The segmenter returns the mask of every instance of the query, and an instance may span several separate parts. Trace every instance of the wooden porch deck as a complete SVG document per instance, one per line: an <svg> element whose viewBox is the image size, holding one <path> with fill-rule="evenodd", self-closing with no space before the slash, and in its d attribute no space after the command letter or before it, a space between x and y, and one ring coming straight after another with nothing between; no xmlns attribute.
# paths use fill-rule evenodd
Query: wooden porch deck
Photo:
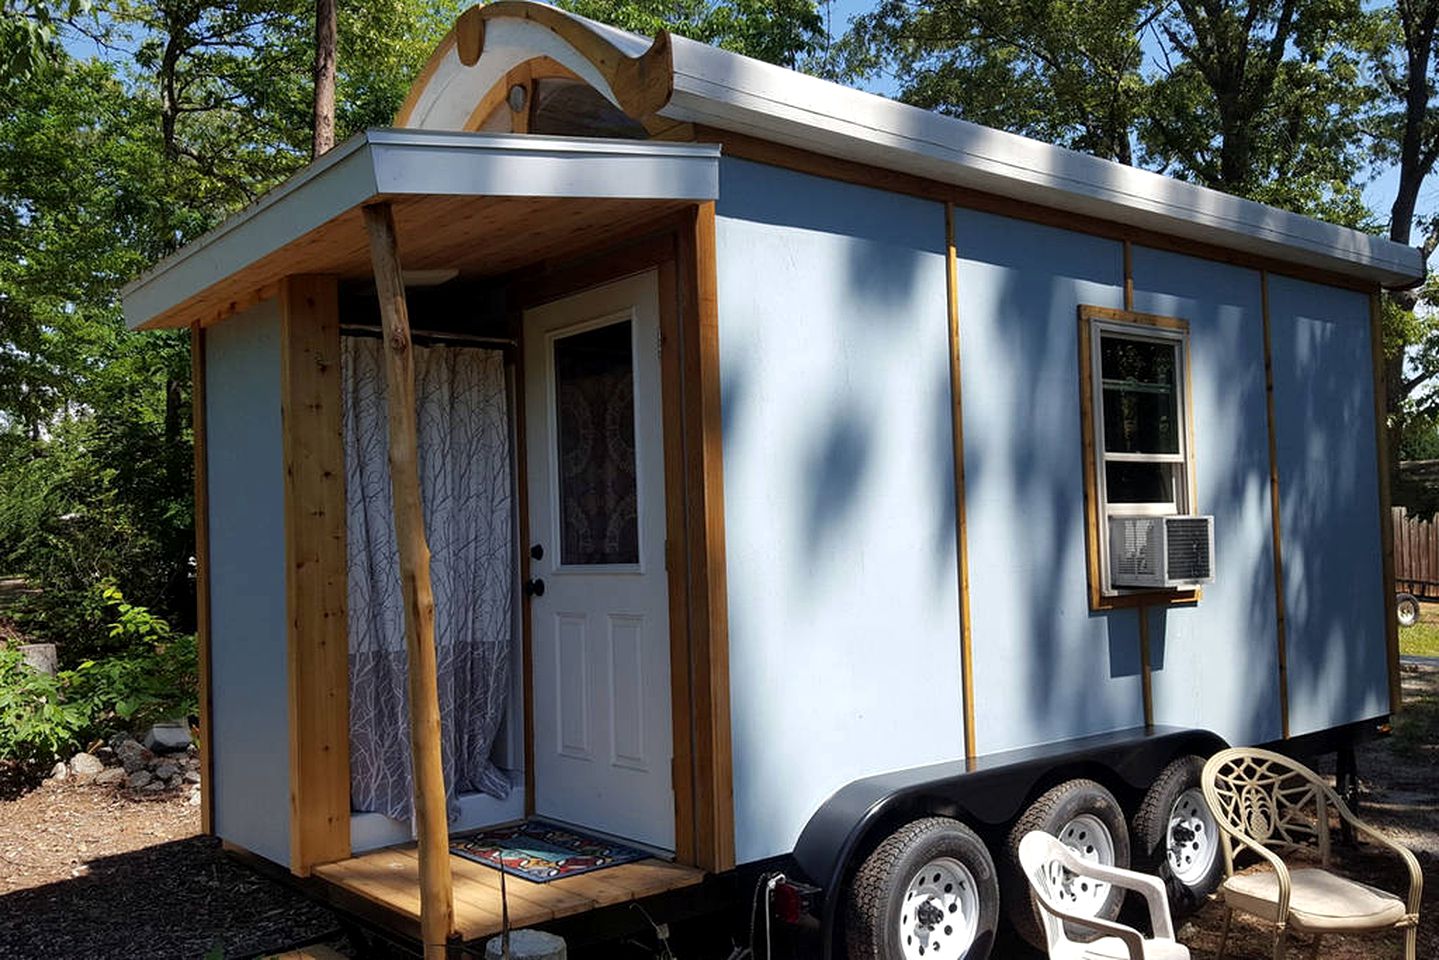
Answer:
<svg viewBox="0 0 1439 960"><path fill-rule="evenodd" d="M697 884L705 877L701 869L650 859L540 884L512 876L505 877L511 929L518 929ZM400 933L419 936L419 885L417 848L414 843L375 851L354 858L315 867L314 876L337 890L363 898L395 918ZM492 936L502 929L499 871L465 858L451 855L456 929L466 942Z"/></svg>

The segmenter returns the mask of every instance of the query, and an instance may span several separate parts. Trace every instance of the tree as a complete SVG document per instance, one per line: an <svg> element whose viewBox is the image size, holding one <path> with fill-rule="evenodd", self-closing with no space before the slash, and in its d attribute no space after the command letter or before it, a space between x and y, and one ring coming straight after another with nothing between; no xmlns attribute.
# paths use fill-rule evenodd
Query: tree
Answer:
<svg viewBox="0 0 1439 960"><path fill-rule="evenodd" d="M1145 98L1140 39L1157 14L1150 0L932 0L922 3L884 0L872 12L854 19L840 50L841 74L860 80L886 71L900 82L900 99L912 104L1123 162L1132 163L1132 135Z"/></svg>
<svg viewBox="0 0 1439 960"><path fill-rule="evenodd" d="M1356 227L1373 221L1362 201L1357 178L1366 161L1360 119L1369 97L1361 76L1361 58L1355 47L1363 22L1357 0L1175 0L1157 23L1173 54L1152 85L1152 99L1140 132L1148 165L1207 186Z"/></svg>
<svg viewBox="0 0 1439 960"><path fill-rule="evenodd" d="M53 3L42 0L6 0L0 11L0 87L29 78L44 64L52 60L55 53L56 26L60 20L81 16L89 10L89 0L63 0Z"/></svg>
<svg viewBox="0 0 1439 960"><path fill-rule="evenodd" d="M313 80L312 142L311 157L316 158L330 149L334 144L337 24L336 0L315 0L315 28Z"/></svg>
<svg viewBox="0 0 1439 960"><path fill-rule="evenodd" d="M559 0L558 5L575 13L637 33L652 35L666 29L692 39L780 65L791 66L822 48L827 40L824 20L816 0Z"/></svg>

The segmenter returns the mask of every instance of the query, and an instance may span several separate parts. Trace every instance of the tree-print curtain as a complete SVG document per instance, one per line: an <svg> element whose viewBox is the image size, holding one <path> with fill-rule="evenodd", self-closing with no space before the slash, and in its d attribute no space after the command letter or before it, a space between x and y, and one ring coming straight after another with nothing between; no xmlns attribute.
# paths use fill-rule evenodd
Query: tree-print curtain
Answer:
<svg viewBox="0 0 1439 960"><path fill-rule="evenodd" d="M443 763L450 820L458 816L457 794L480 791L502 799L510 790L509 780L490 759L505 713L510 681L514 561L509 414L504 362L498 351L436 345L414 349L418 415L419 472L434 595ZM407 708L404 620L388 464L386 389L381 340L346 336L342 353L347 501L351 782L352 808L404 820L411 819L413 789Z"/></svg>

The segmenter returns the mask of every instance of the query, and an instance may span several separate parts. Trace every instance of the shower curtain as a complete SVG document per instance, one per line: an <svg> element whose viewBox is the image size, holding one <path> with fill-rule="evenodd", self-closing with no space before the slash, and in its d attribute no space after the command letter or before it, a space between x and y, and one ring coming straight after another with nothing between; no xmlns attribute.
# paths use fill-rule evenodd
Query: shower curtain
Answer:
<svg viewBox="0 0 1439 960"><path fill-rule="evenodd" d="M420 488L431 561L443 761L450 821L458 818L458 794L478 791L503 799L511 789L509 779L490 759L505 714L510 687L514 545L509 404L503 355L498 351L449 346L415 347ZM341 350L347 493L351 807L406 821L412 817L413 784L409 742L403 609L389 475L383 342L374 338L346 336Z"/></svg>

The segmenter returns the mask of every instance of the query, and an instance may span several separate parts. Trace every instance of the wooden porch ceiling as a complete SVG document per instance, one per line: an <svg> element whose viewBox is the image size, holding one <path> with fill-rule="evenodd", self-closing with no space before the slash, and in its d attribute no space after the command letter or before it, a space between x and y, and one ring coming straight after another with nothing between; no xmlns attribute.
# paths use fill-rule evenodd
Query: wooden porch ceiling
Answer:
<svg viewBox="0 0 1439 960"><path fill-rule="evenodd" d="M466 278L500 275L527 265L582 253L607 237L626 234L680 211L688 201L672 200L414 196L392 199L404 270L457 269ZM205 327L274 294L279 280L291 274L333 274L345 281L372 277L367 237L360 208L355 208L262 258L241 273L230 276L198 296L155 319L150 327L177 326L199 320Z"/></svg>
<svg viewBox="0 0 1439 960"><path fill-rule="evenodd" d="M402 266L407 270L453 269L470 278L503 274L518 267L584 251L606 237L633 230L718 195L719 147L712 145L494 134L369 130L323 156L249 207L152 267L122 291L126 320L133 329L209 324L275 294L276 284L286 275L327 274L349 279L371 276L368 241L361 210L384 201L394 210Z"/></svg>
<svg viewBox="0 0 1439 960"><path fill-rule="evenodd" d="M705 873L698 869L653 859L611 867L543 884L506 876L511 928L519 929L700 883ZM313 874L341 896L354 895L382 909L393 920L396 931L409 936L418 936L420 900L417 850L414 844L377 850L352 859L316 867ZM453 854L449 859L452 867L456 929L465 941L479 940L501 932L500 874L491 868Z"/></svg>

